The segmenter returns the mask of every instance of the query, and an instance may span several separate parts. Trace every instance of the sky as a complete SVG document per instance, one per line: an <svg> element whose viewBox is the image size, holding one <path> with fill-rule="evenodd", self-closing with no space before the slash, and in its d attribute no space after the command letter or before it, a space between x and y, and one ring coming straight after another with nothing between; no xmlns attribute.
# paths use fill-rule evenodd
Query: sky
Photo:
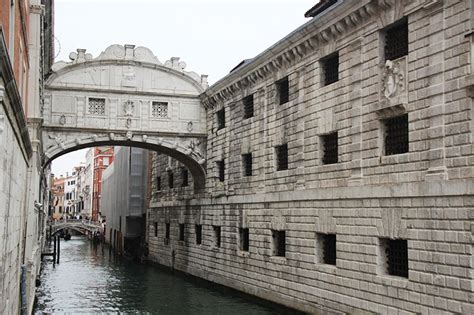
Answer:
<svg viewBox="0 0 474 315"><path fill-rule="evenodd" d="M309 20L304 17L304 13L316 4L319 0L55 0L55 35L56 61L69 61L69 54L79 48L84 48L95 57L112 44L131 44L150 48L162 63L173 57L180 57L187 65L185 70L210 75L208 80L211 85L223 77L242 60L256 56ZM79 150L58 158L52 162L52 170L55 175L65 174L85 159L86 150Z"/></svg>

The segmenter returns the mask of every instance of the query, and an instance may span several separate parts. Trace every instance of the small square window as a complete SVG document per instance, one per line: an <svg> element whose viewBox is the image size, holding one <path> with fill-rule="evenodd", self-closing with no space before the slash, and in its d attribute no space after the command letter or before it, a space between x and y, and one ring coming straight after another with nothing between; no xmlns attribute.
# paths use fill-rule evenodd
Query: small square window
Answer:
<svg viewBox="0 0 474 315"><path fill-rule="evenodd" d="M161 176L157 176L156 187L157 191L160 191L161 189Z"/></svg>
<svg viewBox="0 0 474 315"><path fill-rule="evenodd" d="M408 114L383 120L384 129L385 155L391 155L404 153L409 152Z"/></svg>
<svg viewBox="0 0 474 315"><path fill-rule="evenodd" d="M225 126L225 110L223 107L222 109L216 112L217 120L217 130L223 129Z"/></svg>
<svg viewBox="0 0 474 315"><path fill-rule="evenodd" d="M152 104L152 117L155 117L164 118L168 117L168 103L164 102L159 102L153 101Z"/></svg>
<svg viewBox="0 0 474 315"><path fill-rule="evenodd" d="M247 228L239 228L239 239L240 245L239 247L241 251L249 251L249 229Z"/></svg>
<svg viewBox="0 0 474 315"><path fill-rule="evenodd" d="M387 269L387 274L397 276L408 278L408 255L407 240L399 239L381 239L380 243L382 247L382 255L385 255L385 261Z"/></svg>
<svg viewBox="0 0 474 315"><path fill-rule="evenodd" d="M324 77L323 78L324 86L326 86L338 81L339 79L339 54L340 53L336 52L322 59L321 60L321 64L323 72Z"/></svg>
<svg viewBox="0 0 474 315"><path fill-rule="evenodd" d="M220 248L221 246L221 227L219 226L213 226L214 236L214 243L215 247Z"/></svg>
<svg viewBox="0 0 474 315"><path fill-rule="evenodd" d="M284 257L286 252L286 235L285 231L272 230L273 248L273 255L275 256L279 256Z"/></svg>
<svg viewBox="0 0 474 315"><path fill-rule="evenodd" d="M287 103L289 100L289 82L288 77L286 77L276 82L277 93L280 106L281 105Z"/></svg>
<svg viewBox="0 0 474 315"><path fill-rule="evenodd" d="M251 153L247 153L242 155L243 168L244 172L244 176L252 176L252 155Z"/></svg>
<svg viewBox="0 0 474 315"><path fill-rule="evenodd" d="M317 255L319 255L319 261L325 264L336 265L336 234L318 234L317 240L318 244L318 251Z"/></svg>
<svg viewBox="0 0 474 315"><path fill-rule="evenodd" d="M185 187L189 185L188 178L189 177L188 174L188 169L184 167L181 170L182 183L182 187Z"/></svg>
<svg viewBox="0 0 474 315"><path fill-rule="evenodd" d="M225 178L225 165L224 160L220 160L222 161L217 161L216 163L218 170L218 177L220 182L224 182Z"/></svg>
<svg viewBox="0 0 474 315"><path fill-rule="evenodd" d="M158 222L155 221L154 224L154 236L157 237L158 235Z"/></svg>
<svg viewBox="0 0 474 315"><path fill-rule="evenodd" d="M246 119L254 116L254 94L247 96L244 98L243 99L244 119Z"/></svg>
<svg viewBox="0 0 474 315"><path fill-rule="evenodd" d="M385 29L385 44L384 46L385 60L394 60L402 57L408 55L408 22L407 18L404 18L394 23Z"/></svg>
<svg viewBox="0 0 474 315"><path fill-rule="evenodd" d="M96 115L105 115L105 98L89 98L88 103L88 110L89 114Z"/></svg>
<svg viewBox="0 0 474 315"><path fill-rule="evenodd" d="M288 169L288 147L287 143L282 145L278 146L275 147L277 163L277 171L286 170Z"/></svg>
<svg viewBox="0 0 474 315"><path fill-rule="evenodd" d="M323 158L322 160L323 164L333 164L338 163L338 136L337 132L335 132L330 134L324 135L322 136Z"/></svg>
<svg viewBox="0 0 474 315"><path fill-rule="evenodd" d="M195 227L196 239L196 243L197 245L201 245L202 241L202 225L198 224L196 224Z"/></svg>
<svg viewBox="0 0 474 315"><path fill-rule="evenodd" d="M184 241L185 239L185 224L179 224L179 239L180 241Z"/></svg>
<svg viewBox="0 0 474 315"><path fill-rule="evenodd" d="M173 188L174 186L174 176L172 171L170 171L172 170L168 171L168 184L169 188Z"/></svg>

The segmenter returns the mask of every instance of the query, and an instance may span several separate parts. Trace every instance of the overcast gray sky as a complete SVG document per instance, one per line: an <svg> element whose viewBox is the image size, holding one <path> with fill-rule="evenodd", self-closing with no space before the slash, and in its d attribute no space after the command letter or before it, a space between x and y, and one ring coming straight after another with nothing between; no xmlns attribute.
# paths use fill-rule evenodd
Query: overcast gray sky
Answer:
<svg viewBox="0 0 474 315"><path fill-rule="evenodd" d="M214 83L225 75L243 59L252 58L309 20L303 14L319 0L55 0L55 15L56 61L63 60L68 61L69 53L83 47L96 58L107 47L113 44L131 44L150 48L162 63L176 55L187 64L186 70L209 75L209 84ZM85 158L85 150L70 153L53 161L52 168L55 175L71 172L72 168Z"/></svg>

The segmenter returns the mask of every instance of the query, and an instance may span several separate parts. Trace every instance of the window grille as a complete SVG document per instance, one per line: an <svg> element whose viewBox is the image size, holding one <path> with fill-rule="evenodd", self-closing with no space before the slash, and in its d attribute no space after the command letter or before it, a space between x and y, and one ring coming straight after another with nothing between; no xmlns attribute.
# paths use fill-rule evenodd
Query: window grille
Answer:
<svg viewBox="0 0 474 315"><path fill-rule="evenodd" d="M406 114L404 115L388 119L385 120L385 155L391 155L409 152L408 120L408 115Z"/></svg>
<svg viewBox="0 0 474 315"><path fill-rule="evenodd" d="M408 257L407 240L395 239L386 239L387 246L386 251L388 267L388 273L391 275L399 276L403 277L408 278Z"/></svg>
<svg viewBox="0 0 474 315"><path fill-rule="evenodd" d="M273 246L273 255L276 256L280 256L284 257L286 252L286 240L285 231L282 231L272 230Z"/></svg>
<svg viewBox="0 0 474 315"><path fill-rule="evenodd" d="M165 226L165 238L168 239L170 238L170 223L166 223Z"/></svg>
<svg viewBox="0 0 474 315"><path fill-rule="evenodd" d="M160 191L161 189L161 176L157 176L156 187L157 191Z"/></svg>
<svg viewBox="0 0 474 315"><path fill-rule="evenodd" d="M252 176L252 154L250 153L246 154L243 154L242 156L244 172L244 176Z"/></svg>
<svg viewBox="0 0 474 315"><path fill-rule="evenodd" d="M217 248L221 247L221 227L219 226L213 226L214 233L215 245Z"/></svg>
<svg viewBox="0 0 474 315"><path fill-rule="evenodd" d="M174 186L174 176L172 171L168 171L168 184L169 188L173 188Z"/></svg>
<svg viewBox="0 0 474 315"><path fill-rule="evenodd" d="M336 235L334 234L325 234L322 236L323 244L323 262L326 264L336 265Z"/></svg>
<svg viewBox="0 0 474 315"><path fill-rule="evenodd" d="M179 224L179 239L180 241L184 241L185 239L185 224Z"/></svg>
<svg viewBox="0 0 474 315"><path fill-rule="evenodd" d="M330 134L322 136L323 144L323 164L333 164L338 162L338 136L337 132L335 132Z"/></svg>
<svg viewBox="0 0 474 315"><path fill-rule="evenodd" d="M225 178L225 165L224 160L220 160L222 161L217 161L218 173L219 180L220 182L224 182Z"/></svg>
<svg viewBox="0 0 474 315"><path fill-rule="evenodd" d="M168 103L164 102L152 102L152 117L165 118L169 117L168 116Z"/></svg>
<svg viewBox="0 0 474 315"><path fill-rule="evenodd" d="M248 96L243 99L244 117L244 119L246 119L254 116L254 96L253 94Z"/></svg>
<svg viewBox="0 0 474 315"><path fill-rule="evenodd" d="M199 245L202 243L202 225L196 224L195 226L196 240L196 244Z"/></svg>
<svg viewBox="0 0 474 315"><path fill-rule="evenodd" d="M240 250L245 251L249 251L249 229L247 228L239 228L240 244Z"/></svg>
<svg viewBox="0 0 474 315"><path fill-rule="evenodd" d="M286 77L276 82L277 89L278 93L279 103L281 105L287 103L289 100L289 82L288 77Z"/></svg>
<svg viewBox="0 0 474 315"><path fill-rule="evenodd" d="M182 187L185 187L189 185L188 178L189 177L188 174L188 169L184 167L182 169Z"/></svg>
<svg viewBox="0 0 474 315"><path fill-rule="evenodd" d="M225 126L225 110L223 107L222 109L216 112L217 118L217 129L219 130L224 128Z"/></svg>
<svg viewBox="0 0 474 315"><path fill-rule="evenodd" d="M337 52L335 53L330 55L321 60L324 76L324 86L326 86L333 83L338 81L339 79L339 53Z"/></svg>
<svg viewBox="0 0 474 315"><path fill-rule="evenodd" d="M96 115L105 115L105 99L103 98L89 98L88 109L89 114Z"/></svg>
<svg viewBox="0 0 474 315"><path fill-rule="evenodd" d="M286 170L288 169L288 147L287 143L276 147L277 167L277 171Z"/></svg>
<svg viewBox="0 0 474 315"><path fill-rule="evenodd" d="M385 31L385 44L384 48L385 52L385 60L394 60L407 55L408 53L408 22L406 18L401 21L397 22L392 26L388 27Z"/></svg>
<svg viewBox="0 0 474 315"><path fill-rule="evenodd" d="M154 236L157 237L158 235L158 222L155 221L154 224Z"/></svg>

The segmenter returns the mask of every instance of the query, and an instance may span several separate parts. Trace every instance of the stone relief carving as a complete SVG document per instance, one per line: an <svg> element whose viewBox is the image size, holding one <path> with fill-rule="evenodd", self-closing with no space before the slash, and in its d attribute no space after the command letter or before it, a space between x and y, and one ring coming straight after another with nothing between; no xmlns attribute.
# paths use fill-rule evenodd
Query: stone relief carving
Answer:
<svg viewBox="0 0 474 315"><path fill-rule="evenodd" d="M132 120L129 116L129 118L127 118L126 122L126 126L128 129L131 128L132 124Z"/></svg>
<svg viewBox="0 0 474 315"><path fill-rule="evenodd" d="M387 60L385 65L385 69L383 74L382 85L382 91L385 97L385 98L389 99L397 95L404 90L404 73L400 67L400 62L395 62Z"/></svg>
<svg viewBox="0 0 474 315"><path fill-rule="evenodd" d="M201 141L197 141L191 140L188 146L187 147L187 151L188 155L191 155L193 153L199 157L203 157L200 149L199 148L202 142Z"/></svg>
<svg viewBox="0 0 474 315"><path fill-rule="evenodd" d="M127 131L126 135L125 136L127 140L131 140L133 136L133 133L131 131Z"/></svg>
<svg viewBox="0 0 474 315"><path fill-rule="evenodd" d="M65 149L65 147L63 139L58 135L48 135L49 139L53 140L61 149ZM49 148L55 145L54 143L47 147Z"/></svg>
<svg viewBox="0 0 474 315"><path fill-rule="evenodd" d="M65 115L61 115L59 121L59 122L61 125L65 125L66 123L66 119Z"/></svg>
<svg viewBox="0 0 474 315"><path fill-rule="evenodd" d="M193 130L193 124L190 120L187 125L187 131L190 132Z"/></svg>
<svg viewBox="0 0 474 315"><path fill-rule="evenodd" d="M135 108L135 104L132 100L128 100L124 102L123 107L123 111L125 116L133 116L134 108Z"/></svg>
<svg viewBox="0 0 474 315"><path fill-rule="evenodd" d="M127 87L135 87L136 85L136 76L133 67L129 66L128 66L123 70L122 85L122 86Z"/></svg>

